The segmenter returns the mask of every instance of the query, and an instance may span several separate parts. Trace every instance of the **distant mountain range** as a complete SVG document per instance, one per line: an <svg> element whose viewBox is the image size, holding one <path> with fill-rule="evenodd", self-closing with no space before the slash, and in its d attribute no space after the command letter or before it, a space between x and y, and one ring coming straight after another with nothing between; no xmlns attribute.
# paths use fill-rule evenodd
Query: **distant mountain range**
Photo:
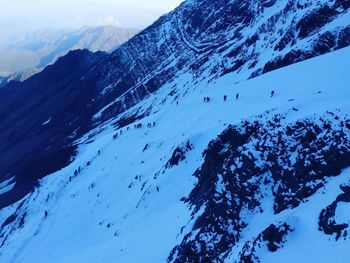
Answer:
<svg viewBox="0 0 350 263"><path fill-rule="evenodd" d="M120 28L108 25L109 26L89 27L84 27L78 30L74 29L52 30L48 29L31 32L24 36L20 36L5 40L0 41L0 76L5 77L9 80L23 80L36 73L48 65L52 64L60 57L72 50L81 49L87 49L94 52L99 51L103 51L110 52L128 40L138 32L138 29Z"/></svg>

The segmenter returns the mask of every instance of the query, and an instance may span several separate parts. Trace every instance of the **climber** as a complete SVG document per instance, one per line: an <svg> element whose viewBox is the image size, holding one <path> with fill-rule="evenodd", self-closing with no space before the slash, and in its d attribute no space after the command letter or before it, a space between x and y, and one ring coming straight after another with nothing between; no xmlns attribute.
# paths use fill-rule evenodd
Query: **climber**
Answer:
<svg viewBox="0 0 350 263"><path fill-rule="evenodd" d="M236 96L236 100L240 99L239 98L239 93L237 93Z"/></svg>
<svg viewBox="0 0 350 263"><path fill-rule="evenodd" d="M275 91L273 89L271 92L271 97L274 97Z"/></svg>
<svg viewBox="0 0 350 263"><path fill-rule="evenodd" d="M224 102L228 101L227 100L227 96L225 94L224 96Z"/></svg>

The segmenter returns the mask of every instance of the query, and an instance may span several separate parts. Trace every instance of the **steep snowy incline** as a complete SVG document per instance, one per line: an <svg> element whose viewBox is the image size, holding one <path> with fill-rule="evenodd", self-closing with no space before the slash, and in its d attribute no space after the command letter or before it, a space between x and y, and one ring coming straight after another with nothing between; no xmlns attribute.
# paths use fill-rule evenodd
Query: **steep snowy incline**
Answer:
<svg viewBox="0 0 350 263"><path fill-rule="evenodd" d="M31 191L37 180L63 167L74 158L75 145L71 143L100 124L110 121L117 116L122 117L125 112L162 90L177 100L200 83L211 83L223 76L230 74L230 85L237 83L287 65L323 54L350 45L350 5L349 0L268 0L222 0L218 1L200 0L187 0L172 12L162 17L151 26L138 34L111 54L90 54L86 51L72 52L50 67L26 81L18 84L10 84L0 90L0 184L14 176L15 187L0 197L0 207L4 207L17 201ZM153 104L148 104L148 109L120 121L118 125L123 126L152 113ZM37 163L47 163L48 167L41 168ZM48 120L52 121L47 125L41 125ZM187 84L180 87L179 82L181 78L181 83Z"/></svg>
<svg viewBox="0 0 350 263"><path fill-rule="evenodd" d="M217 1L201 0L190 0L185 2L174 11L163 17L149 28L139 34L115 52L107 62L93 75L100 85L100 89L106 91L99 99L103 99L108 106L104 107L99 116L102 121L118 114L133 106L150 94L162 88L164 84L169 83L175 78L184 74L192 74L194 83L201 80L213 80L232 71L236 77L232 78L234 83L254 77L278 68L350 45L350 31L349 27L350 15L350 4L348 0L334 1L324 0L320 1L302 0L274 0L270 1L230 0Z"/></svg>
<svg viewBox="0 0 350 263"><path fill-rule="evenodd" d="M76 159L67 167L41 180L35 191L17 203L0 211L0 261L6 263L48 262L52 263L85 262L230 262L319 262L348 262L343 256L350 241L345 232L349 223L347 202L348 186L338 187L349 182L349 170L341 170L350 164L346 157L350 142L350 107L348 100L350 95L348 75L350 48L341 50L281 69L233 86L235 73L228 74L211 83L204 81L193 84L190 75L180 76L137 106L101 125L81 139ZM266 155L282 150L279 140L292 150L285 153L288 160L279 167L279 163L256 156L254 163L260 167L269 167L270 174L249 166L250 171L238 180L238 169L231 179L217 173L206 177L204 173L208 158L216 158L220 161L221 155L227 156L227 162L234 154L238 137L224 135L257 123L261 124L243 144L247 158L241 164L249 164L249 151L254 151L253 146L264 146L263 138L270 143L265 150ZM297 175L308 184L296 189L278 173L278 169L289 170L297 159L309 153L298 150L307 144L316 151L308 154L325 163L315 177ZM249 202L239 195L235 200L243 203L240 211L224 213L219 209L210 210L209 200L219 200L220 193L235 194L232 183L245 182L256 190ZM238 214L241 225L235 229L220 229L218 223ZM168 95L174 88L188 92L176 98ZM317 246L328 253L326 257L308 251ZM263 183L265 178L287 188L271 188L269 183ZM228 197L217 204L217 208L230 205ZM339 171L327 170L329 161L339 167ZM339 141L339 148L323 148ZM204 104L203 97L210 97L210 102ZM233 235L237 237L234 241L227 239ZM214 247L219 254L210 253ZM282 131L289 126L290 133ZM324 155L317 156L319 148ZM224 95L228 96L227 102L222 99ZM223 163L222 169L231 163ZM290 197L285 198L285 189ZM327 134L330 124L332 132ZM294 201L293 194L300 199ZM313 143L316 137L320 143ZM312 170L314 159L310 160ZM340 158L329 159L332 155ZM269 96L274 89L274 97ZM239 92L239 100L234 98ZM310 238L317 239L313 244ZM214 180L212 184L206 178Z"/></svg>

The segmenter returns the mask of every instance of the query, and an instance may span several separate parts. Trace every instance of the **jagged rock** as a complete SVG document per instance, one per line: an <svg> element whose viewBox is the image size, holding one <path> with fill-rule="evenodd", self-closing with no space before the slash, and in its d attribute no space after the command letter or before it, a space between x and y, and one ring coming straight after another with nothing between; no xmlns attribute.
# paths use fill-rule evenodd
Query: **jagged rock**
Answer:
<svg viewBox="0 0 350 263"><path fill-rule="evenodd" d="M324 232L324 233L328 235L332 235L335 234L336 236L336 240L337 240L341 237L347 237L348 233L348 229L349 225L346 223L337 223L335 218L336 214L336 210L339 203L343 202L350 203L350 187L347 185L341 185L340 187L343 192L343 193L338 196L334 202L333 202L327 207L321 211L319 218L319 230Z"/></svg>
<svg viewBox="0 0 350 263"><path fill-rule="evenodd" d="M203 165L196 171L195 175L198 179L198 183L186 200L193 208L193 216L203 209L194 223L193 229L171 253L169 257L169 262L222 262L229 251L241 239L241 233L247 225L242 215L262 212L261 202L266 196L265 186L273 193L274 201L274 210L277 214L289 208L294 208L313 194L324 185L326 177L339 175L343 168L350 166L350 132L343 124L349 121L348 117L339 117L332 113L327 113L320 119L314 118L299 120L295 123L285 123L286 116L278 115L268 118L260 116L250 121L243 122L239 125L229 127L213 141L209 145L205 152ZM263 240L273 240L274 236L268 236L274 228L264 232ZM273 242L268 249L274 250Z"/></svg>
<svg viewBox="0 0 350 263"><path fill-rule="evenodd" d="M249 241L244 245L242 250L239 255L240 255L240 262L249 263L257 262L261 262L258 256L256 255L257 251L263 249L264 244L269 252L275 252L279 249L282 248L286 240L287 235L294 230L289 224L285 223L281 223L277 225L272 224L267 228L260 234L258 236L255 240Z"/></svg>
<svg viewBox="0 0 350 263"><path fill-rule="evenodd" d="M167 163L166 166L168 169L173 167L179 165L180 162L186 159L186 152L190 151L193 149L193 145L188 141L187 142L180 146L175 149L172 155L172 156Z"/></svg>

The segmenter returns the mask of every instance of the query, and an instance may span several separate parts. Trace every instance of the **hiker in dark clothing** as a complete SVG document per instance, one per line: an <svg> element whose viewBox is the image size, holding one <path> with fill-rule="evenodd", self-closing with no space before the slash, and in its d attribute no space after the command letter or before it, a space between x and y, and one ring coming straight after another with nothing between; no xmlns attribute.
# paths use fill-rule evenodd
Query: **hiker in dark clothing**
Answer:
<svg viewBox="0 0 350 263"><path fill-rule="evenodd" d="M239 93L237 93L236 96L236 100L240 99L239 98Z"/></svg>
<svg viewBox="0 0 350 263"><path fill-rule="evenodd" d="M176 103L178 107L179 103L179 102L177 101Z"/></svg>
<svg viewBox="0 0 350 263"><path fill-rule="evenodd" d="M275 91L273 89L271 92L271 97L274 97Z"/></svg>
<svg viewBox="0 0 350 263"><path fill-rule="evenodd" d="M45 209L45 219L48 215L48 213Z"/></svg>
<svg viewBox="0 0 350 263"><path fill-rule="evenodd" d="M227 96L225 94L224 96L224 102L228 101L227 100Z"/></svg>

